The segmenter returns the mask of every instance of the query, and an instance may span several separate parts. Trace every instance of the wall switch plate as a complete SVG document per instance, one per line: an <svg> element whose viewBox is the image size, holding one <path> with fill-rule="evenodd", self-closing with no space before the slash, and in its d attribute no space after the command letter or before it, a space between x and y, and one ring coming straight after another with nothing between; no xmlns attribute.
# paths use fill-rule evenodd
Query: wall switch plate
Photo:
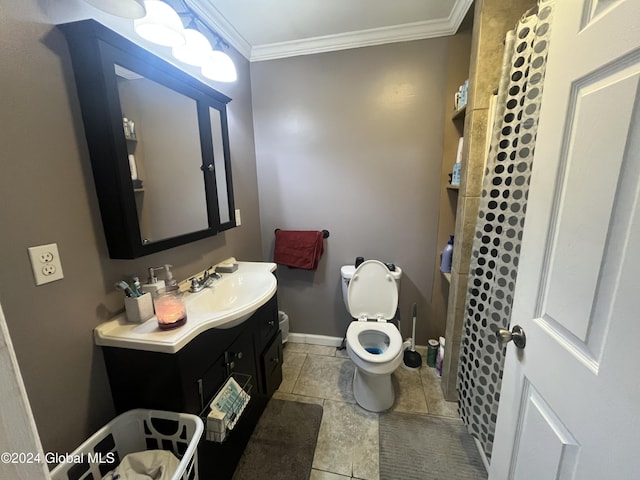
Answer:
<svg viewBox="0 0 640 480"><path fill-rule="evenodd" d="M235 209L235 216L236 226L240 226L241 224L241 218L240 209Z"/></svg>
<svg viewBox="0 0 640 480"><path fill-rule="evenodd" d="M32 247L28 248L29 255L36 285L40 285L64 278L62 267L57 245L56 243Z"/></svg>

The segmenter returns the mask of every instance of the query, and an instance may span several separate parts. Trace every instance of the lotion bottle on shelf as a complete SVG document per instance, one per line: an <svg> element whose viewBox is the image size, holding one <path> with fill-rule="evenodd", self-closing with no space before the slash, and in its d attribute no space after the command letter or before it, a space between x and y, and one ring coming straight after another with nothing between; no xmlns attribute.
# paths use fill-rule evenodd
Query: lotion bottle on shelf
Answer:
<svg viewBox="0 0 640 480"><path fill-rule="evenodd" d="M440 269L442 273L447 273L451 272L452 260L453 249L454 237L452 234L447 244L443 250L441 256L441 264Z"/></svg>

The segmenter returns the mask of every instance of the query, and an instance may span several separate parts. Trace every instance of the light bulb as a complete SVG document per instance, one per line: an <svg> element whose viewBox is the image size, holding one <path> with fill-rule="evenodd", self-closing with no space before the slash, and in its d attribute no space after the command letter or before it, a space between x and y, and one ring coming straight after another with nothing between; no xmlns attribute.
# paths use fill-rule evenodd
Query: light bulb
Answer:
<svg viewBox="0 0 640 480"><path fill-rule="evenodd" d="M209 79L221 82L233 82L237 80L237 74L235 66L231 58L223 52L218 50L211 51L211 53L207 62L202 67L201 73L205 77Z"/></svg>
<svg viewBox="0 0 640 480"><path fill-rule="evenodd" d="M184 30L180 17L172 7L162 1L156 0L145 0L144 3L147 13L145 17L135 21L134 26L136 33L145 39L152 42L163 46L176 47L185 43Z"/></svg>
<svg viewBox="0 0 640 480"><path fill-rule="evenodd" d="M210 43L204 35L198 31L193 29L184 29L184 35L186 40L185 44L173 48L172 51L173 56L180 61L193 66L202 66L207 62L212 50Z"/></svg>

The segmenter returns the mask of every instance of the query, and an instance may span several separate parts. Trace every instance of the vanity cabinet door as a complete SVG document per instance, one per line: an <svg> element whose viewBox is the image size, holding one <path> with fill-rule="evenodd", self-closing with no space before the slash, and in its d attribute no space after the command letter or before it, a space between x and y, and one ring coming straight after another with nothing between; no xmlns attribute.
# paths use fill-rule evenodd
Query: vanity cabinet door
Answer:
<svg viewBox="0 0 640 480"><path fill-rule="evenodd" d="M243 334L244 324L232 329L224 330L211 329L202 333L188 344L179 352L173 355L179 364L180 380L179 389L183 391L184 402L181 406L181 412L197 414L201 412L204 406L209 401L227 377L227 373L225 361L225 351Z"/></svg>
<svg viewBox="0 0 640 480"><path fill-rule="evenodd" d="M278 331L278 333L261 356L261 370L263 381L262 392L269 397L271 397L282 381L282 363L283 359L282 338L282 333Z"/></svg>
<svg viewBox="0 0 640 480"><path fill-rule="evenodd" d="M275 296L255 313L254 326L255 357L257 365L258 375L256 386L259 394L269 398L281 382L282 376L281 368L282 360L282 349L281 334L279 330L277 297ZM278 363L273 360L279 358Z"/></svg>
<svg viewBox="0 0 640 480"><path fill-rule="evenodd" d="M191 413L200 413L211 401L217 391L223 384L227 377L227 369L225 363L225 355L220 355L212 365L195 382L198 394L198 407L196 411L192 411Z"/></svg>
<svg viewBox="0 0 640 480"><path fill-rule="evenodd" d="M188 400L189 394L188 390L182 387L183 374L175 355L171 354L110 347L103 347L103 351L116 412L120 414L135 408L146 408L181 412Z"/></svg>
<svg viewBox="0 0 640 480"><path fill-rule="evenodd" d="M274 294L274 297L256 312L255 316L256 346L256 355L259 356L270 341L279 329L277 297Z"/></svg>

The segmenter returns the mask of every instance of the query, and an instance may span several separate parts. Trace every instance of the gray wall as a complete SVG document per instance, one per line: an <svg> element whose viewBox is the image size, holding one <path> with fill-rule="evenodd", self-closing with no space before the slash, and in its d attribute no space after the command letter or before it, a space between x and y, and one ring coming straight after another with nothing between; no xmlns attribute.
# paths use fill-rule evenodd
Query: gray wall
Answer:
<svg viewBox="0 0 640 480"><path fill-rule="evenodd" d="M353 263L356 255L396 263L404 269L400 305L404 335L410 335L410 307L415 301L419 307L418 343L426 344L427 336L444 333L444 325L434 324L429 314L435 257L442 150L444 103L448 40L443 38L393 44L261 62L251 64L254 122L259 185L263 252L266 258L273 258L274 229L329 229L331 236L325 242L325 253L316 272L279 268L279 305L289 315L291 332L343 337L350 319L342 301L339 271L341 265Z"/></svg>
<svg viewBox="0 0 640 480"><path fill-rule="evenodd" d="M131 22L100 13L82 1L48 2L37 0L6 0L0 6L0 143L1 147L0 194L0 297L45 451L70 452L86 437L113 416L114 412L101 351L93 345L92 329L123 308L123 296L113 290L113 283L124 275L137 274L142 276L147 266L172 263L177 277L181 279L231 255L248 260L261 260L258 200L248 63L236 54L239 81L231 86L218 84L219 89L234 99L229 105L230 142L237 207L242 209L242 226L212 238L132 261L109 260L103 234L77 96L66 41L53 24L94 16L121 32L131 28ZM58 243L65 277L62 281L35 287L26 247L52 242Z"/></svg>

